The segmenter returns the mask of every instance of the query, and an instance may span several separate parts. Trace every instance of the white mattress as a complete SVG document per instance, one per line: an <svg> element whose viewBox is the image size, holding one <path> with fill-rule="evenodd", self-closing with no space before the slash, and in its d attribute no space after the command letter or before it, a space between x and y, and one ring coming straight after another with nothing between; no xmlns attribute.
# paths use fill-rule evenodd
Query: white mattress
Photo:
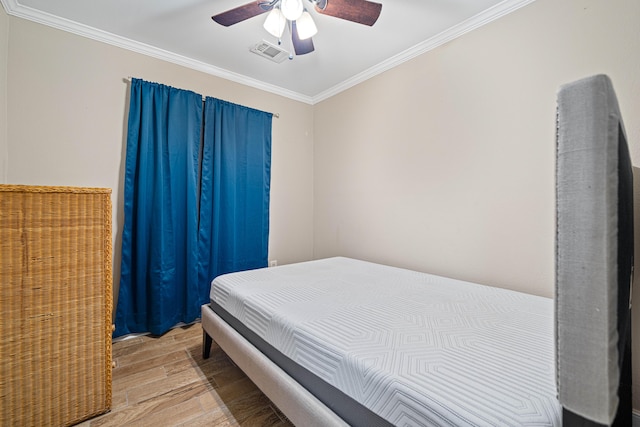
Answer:
<svg viewBox="0 0 640 427"><path fill-rule="evenodd" d="M393 424L400 426L527 426L561 426L561 408L556 397L554 366L553 300L521 293L345 258L332 258L323 260L218 276L212 284L210 298L285 355Z"/></svg>

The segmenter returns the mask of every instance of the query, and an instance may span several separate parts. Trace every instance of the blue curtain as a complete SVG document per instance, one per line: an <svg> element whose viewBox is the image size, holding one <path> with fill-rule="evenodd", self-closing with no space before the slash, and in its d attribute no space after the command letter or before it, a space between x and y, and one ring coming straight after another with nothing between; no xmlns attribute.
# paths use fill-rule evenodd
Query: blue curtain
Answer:
<svg viewBox="0 0 640 427"><path fill-rule="evenodd" d="M189 323L200 317L200 306L208 301L210 281L219 274L267 266L268 249L272 114L211 98L206 99L203 116L202 95L132 78L127 144L124 192L124 220L121 273L114 337L137 332L150 332L158 336L180 322Z"/></svg>
<svg viewBox="0 0 640 427"><path fill-rule="evenodd" d="M116 314L116 328L114 336L137 332L163 333L179 322L189 322L199 317L199 304L202 300L197 282L197 245L199 160L202 126L202 98L199 94L133 78L131 85L124 191L124 225L122 243L121 279Z"/></svg>
<svg viewBox="0 0 640 427"><path fill-rule="evenodd" d="M272 114L208 97L205 101L204 138L200 207L199 244L199 281L202 293L208 295L211 280L218 275L236 271L266 267L268 262L269 209L271 154L271 134Z"/></svg>

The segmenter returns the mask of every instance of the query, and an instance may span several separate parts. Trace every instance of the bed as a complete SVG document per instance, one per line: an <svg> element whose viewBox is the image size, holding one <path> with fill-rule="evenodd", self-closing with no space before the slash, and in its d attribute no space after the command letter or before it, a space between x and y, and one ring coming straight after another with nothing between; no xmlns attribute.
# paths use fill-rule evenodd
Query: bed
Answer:
<svg viewBox="0 0 640 427"><path fill-rule="evenodd" d="M558 93L556 297L552 299L341 257L222 275L212 281L210 303L202 306L203 356L208 357L213 339L295 425L304 426L490 426L631 425L630 346L630 289L633 260L632 174L625 134L611 81L605 76L595 76L563 86Z"/></svg>

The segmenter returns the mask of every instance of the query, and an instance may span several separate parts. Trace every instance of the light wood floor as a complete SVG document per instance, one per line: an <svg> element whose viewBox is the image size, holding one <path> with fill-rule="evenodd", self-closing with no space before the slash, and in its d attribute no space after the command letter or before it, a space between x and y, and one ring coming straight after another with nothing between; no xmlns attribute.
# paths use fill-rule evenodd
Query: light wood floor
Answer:
<svg viewBox="0 0 640 427"><path fill-rule="evenodd" d="M111 412L81 423L81 427L114 426L258 426L289 427L294 426L286 418L225 354L217 345L213 344L210 359L202 360L202 330L200 323L175 329L158 338L144 336L113 343L113 358L117 365L113 372L113 403Z"/></svg>

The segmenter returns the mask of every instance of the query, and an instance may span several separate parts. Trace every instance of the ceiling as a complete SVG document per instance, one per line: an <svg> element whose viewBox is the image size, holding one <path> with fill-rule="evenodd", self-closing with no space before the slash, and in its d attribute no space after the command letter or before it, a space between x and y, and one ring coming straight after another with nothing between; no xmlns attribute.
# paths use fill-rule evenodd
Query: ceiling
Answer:
<svg viewBox="0 0 640 427"><path fill-rule="evenodd" d="M139 52L308 103L313 104L320 101L525 5L534 0L374 0L383 4L379 20L371 27L316 13L312 7L308 7L318 27L318 34L312 38L316 51L278 64L250 52L250 48L263 40L275 43L276 39L261 27L267 15L260 15L226 28L212 21L211 16L244 4L247 0L10 0L0 0L8 14L37 22ZM288 40L282 43L287 49Z"/></svg>

